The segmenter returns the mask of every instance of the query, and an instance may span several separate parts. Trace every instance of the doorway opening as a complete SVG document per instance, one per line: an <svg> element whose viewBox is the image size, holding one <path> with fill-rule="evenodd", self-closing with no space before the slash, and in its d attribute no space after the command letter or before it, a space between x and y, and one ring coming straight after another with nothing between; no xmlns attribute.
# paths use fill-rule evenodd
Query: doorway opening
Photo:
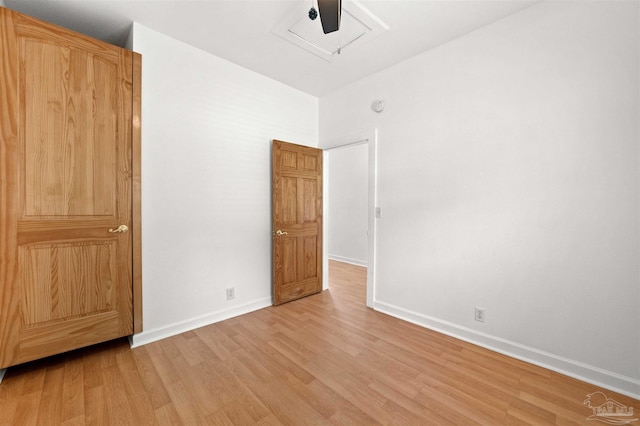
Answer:
<svg viewBox="0 0 640 426"><path fill-rule="evenodd" d="M354 229L354 236L363 230L366 234L366 249L351 247L352 253L356 253L355 259L345 255L343 259L337 258L337 260L356 264L360 263L367 268L366 277L366 306L372 308L375 300L375 264L376 240L375 236L376 200L376 158L377 130L373 130L345 136L322 144L324 151L323 161L325 165L325 170L330 170L332 152L336 153L345 148L355 148L363 145L367 147L366 154L364 149L358 150L361 155L366 155L366 191L361 202L366 202L366 211L363 215L362 220L366 220L366 224L352 226L363 226L360 230ZM329 281L329 270L331 230L331 214L330 195L332 188L330 173L324 173L323 196L324 201L323 216L323 227L326 231L323 235L323 289L327 289ZM341 226L349 226L348 223ZM333 238L337 238L334 234Z"/></svg>

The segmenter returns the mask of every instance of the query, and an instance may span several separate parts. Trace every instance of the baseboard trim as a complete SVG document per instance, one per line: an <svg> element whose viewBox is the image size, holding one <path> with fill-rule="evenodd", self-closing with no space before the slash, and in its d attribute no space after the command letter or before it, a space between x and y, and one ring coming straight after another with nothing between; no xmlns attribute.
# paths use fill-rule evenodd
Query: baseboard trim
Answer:
<svg viewBox="0 0 640 426"><path fill-rule="evenodd" d="M268 297L227 309L211 313L195 318L139 333L129 337L130 346L133 348L141 346L166 338L195 329L251 312L267 307L272 305L272 298Z"/></svg>
<svg viewBox="0 0 640 426"><path fill-rule="evenodd" d="M375 300L373 309L397 318L447 335L485 348L562 374L640 400L640 381L623 375L596 367L494 336L452 323Z"/></svg>
<svg viewBox="0 0 640 426"><path fill-rule="evenodd" d="M368 263L366 260L359 260L341 256L329 254L328 259L351 264L358 266L367 267Z"/></svg>
<svg viewBox="0 0 640 426"><path fill-rule="evenodd" d="M0 383L2 383L2 381L7 370L8 369L0 369Z"/></svg>

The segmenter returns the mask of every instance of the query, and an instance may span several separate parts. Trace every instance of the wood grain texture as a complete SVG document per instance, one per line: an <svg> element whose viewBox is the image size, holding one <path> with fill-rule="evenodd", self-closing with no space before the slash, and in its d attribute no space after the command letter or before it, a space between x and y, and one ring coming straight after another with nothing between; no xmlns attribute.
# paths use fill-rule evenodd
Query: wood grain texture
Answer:
<svg viewBox="0 0 640 426"><path fill-rule="evenodd" d="M346 425L586 425L592 410L582 404L588 394L599 390L620 403L640 410L639 401L390 317L365 307L366 268L330 261L329 290L283 305L260 310L131 350L125 340L118 340L10 368L0 387L0 424L39 424L206 425L290 425L321 424Z"/></svg>
<svg viewBox="0 0 640 426"><path fill-rule="evenodd" d="M18 103L18 74L19 62L15 60L19 48L15 27L16 13L0 7L0 95L2 99L0 103L0 268L0 340L2 348L0 352L0 368L9 364L16 355L19 337L18 330L20 320L19 305L14 298L18 291L18 257L17 253L19 202L18 146L19 128L19 110L15 107Z"/></svg>
<svg viewBox="0 0 640 426"><path fill-rule="evenodd" d="M133 234L109 234L108 229L124 224L131 228L133 224L133 140L137 136L139 162L139 122L135 137L133 122L134 94L134 62L133 53L5 9L0 7L1 30L0 121L2 162L0 197L0 368L133 333L132 295L133 275ZM137 229L137 254L140 241Z"/></svg>
<svg viewBox="0 0 640 426"><path fill-rule="evenodd" d="M21 298L22 327L26 328L66 319L112 310L116 306L115 289L117 272L116 261L116 245L114 241L103 241L99 242L53 244L49 243L25 245L19 247L20 280L22 293ZM86 271L86 274L77 274L78 269Z"/></svg>
<svg viewBox="0 0 640 426"><path fill-rule="evenodd" d="M272 205L273 231L282 230L286 235L274 235L273 240L273 303L276 305L317 293L322 290L322 150L273 140L273 161Z"/></svg>
<svg viewBox="0 0 640 426"><path fill-rule="evenodd" d="M41 217L92 216L114 216L116 209L116 189L111 183L115 181L117 171L114 167L118 150L118 122L113 112L115 104L120 96L117 85L119 80L117 64L89 55L85 51L52 44L44 40L23 39L21 51L21 75L23 79L24 95L21 100L24 159L22 194L24 218Z"/></svg>

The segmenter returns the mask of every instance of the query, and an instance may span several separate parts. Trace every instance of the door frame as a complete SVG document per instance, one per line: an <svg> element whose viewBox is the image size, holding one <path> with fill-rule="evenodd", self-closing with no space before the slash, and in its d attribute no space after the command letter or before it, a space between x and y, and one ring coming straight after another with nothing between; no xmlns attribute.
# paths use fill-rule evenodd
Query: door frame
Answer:
<svg viewBox="0 0 640 426"><path fill-rule="evenodd" d="M132 163L131 167L132 175L132 252L133 259L132 272L132 297L133 333L130 337L130 343L133 335L143 332L143 312L142 263L142 210L141 189L142 171L141 167L142 161L141 131L142 99L141 95L142 81L142 56L132 51L133 59L133 99L131 123L132 139Z"/></svg>
<svg viewBox="0 0 640 426"><path fill-rule="evenodd" d="M376 234L377 180L377 129L375 129L350 134L323 142L319 145L323 150L323 161L325 171L329 171L330 151L333 149L364 144L368 144L368 243L366 297L366 307L373 308L375 298ZM323 236L323 291L328 288L329 277L328 270L329 261L328 257L329 237L329 172L323 173L323 227L324 231Z"/></svg>

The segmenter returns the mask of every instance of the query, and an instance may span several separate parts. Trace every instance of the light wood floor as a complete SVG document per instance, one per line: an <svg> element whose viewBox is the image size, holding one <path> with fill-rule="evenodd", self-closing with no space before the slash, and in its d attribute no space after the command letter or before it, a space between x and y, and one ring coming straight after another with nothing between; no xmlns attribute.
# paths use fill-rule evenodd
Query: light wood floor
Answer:
<svg viewBox="0 0 640 426"><path fill-rule="evenodd" d="M237 425L369 424L402 425L493 425L516 424L551 425L594 424L586 420L592 411L582 404L587 394L599 390L621 403L640 411L639 401L492 352L364 308L366 269L332 261L330 291L277 307L268 308L131 350L125 339L10 368L0 387L0 424L80 425L84 424Z"/></svg>

